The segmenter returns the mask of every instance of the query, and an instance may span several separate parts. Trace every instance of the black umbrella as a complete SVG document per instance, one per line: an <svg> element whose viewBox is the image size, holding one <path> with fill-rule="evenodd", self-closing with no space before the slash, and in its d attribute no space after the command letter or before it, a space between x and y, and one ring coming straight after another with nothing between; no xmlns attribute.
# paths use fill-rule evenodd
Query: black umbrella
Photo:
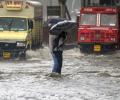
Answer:
<svg viewBox="0 0 120 100"><path fill-rule="evenodd" d="M61 21L54 25L50 28L50 33L54 35L58 35L62 32L67 32L67 33L74 29L75 29L76 25L76 22L67 20L63 21Z"/></svg>

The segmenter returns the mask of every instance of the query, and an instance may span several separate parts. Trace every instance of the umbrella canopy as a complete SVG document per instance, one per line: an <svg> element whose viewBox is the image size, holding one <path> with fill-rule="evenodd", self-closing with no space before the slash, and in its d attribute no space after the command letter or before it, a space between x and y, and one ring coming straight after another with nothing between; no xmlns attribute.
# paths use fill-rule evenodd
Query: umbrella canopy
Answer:
<svg viewBox="0 0 120 100"><path fill-rule="evenodd" d="M61 21L54 25L50 28L50 33L54 35L58 35L62 32L67 32L68 34L71 30L75 29L76 25L76 22L67 20L63 20L65 21Z"/></svg>

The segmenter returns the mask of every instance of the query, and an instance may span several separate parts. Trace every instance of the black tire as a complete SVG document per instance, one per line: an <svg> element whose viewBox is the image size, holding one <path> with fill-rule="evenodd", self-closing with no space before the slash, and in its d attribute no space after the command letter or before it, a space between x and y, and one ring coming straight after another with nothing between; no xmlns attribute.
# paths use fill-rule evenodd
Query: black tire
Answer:
<svg viewBox="0 0 120 100"><path fill-rule="evenodd" d="M93 52L92 47L93 46L87 45L80 45L79 48L81 53L89 54Z"/></svg>
<svg viewBox="0 0 120 100"><path fill-rule="evenodd" d="M102 53L107 53L112 52L116 50L117 50L116 45L114 44L110 44L112 45L102 45Z"/></svg>
<svg viewBox="0 0 120 100"><path fill-rule="evenodd" d="M26 58L26 52L22 52L20 53L19 54L19 59L21 60L25 60Z"/></svg>

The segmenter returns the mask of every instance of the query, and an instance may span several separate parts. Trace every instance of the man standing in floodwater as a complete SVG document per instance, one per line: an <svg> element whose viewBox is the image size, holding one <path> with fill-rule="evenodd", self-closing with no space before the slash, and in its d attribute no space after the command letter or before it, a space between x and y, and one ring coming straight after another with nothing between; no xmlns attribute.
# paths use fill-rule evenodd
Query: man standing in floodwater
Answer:
<svg viewBox="0 0 120 100"><path fill-rule="evenodd" d="M60 32L62 33L57 32L60 34L54 33L52 32L54 31L50 31L49 38L49 46L50 50L54 63L52 70L52 73L49 75L52 77L56 76L60 76L61 74L62 67L63 57L63 48L67 35L67 33L65 32Z"/></svg>
<svg viewBox="0 0 120 100"><path fill-rule="evenodd" d="M72 21L64 20L65 21L61 21L54 25L50 28L49 39L49 44L50 52L51 52L54 64L52 69L52 73L49 75L52 77L56 76L60 76L61 74L62 67L63 57L63 47L65 43L66 37L67 39L67 34L70 33L70 30L75 29L75 25L76 23Z"/></svg>

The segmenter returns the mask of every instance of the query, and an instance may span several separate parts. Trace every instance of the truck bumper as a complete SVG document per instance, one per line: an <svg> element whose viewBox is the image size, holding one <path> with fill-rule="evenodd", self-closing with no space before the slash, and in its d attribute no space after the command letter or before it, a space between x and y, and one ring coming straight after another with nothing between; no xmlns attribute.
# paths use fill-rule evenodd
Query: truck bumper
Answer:
<svg viewBox="0 0 120 100"><path fill-rule="evenodd" d="M25 46L21 47L17 47L17 45L18 44L14 43L0 42L0 58L3 59L17 58L18 57L22 54L25 54L26 50Z"/></svg>
<svg viewBox="0 0 120 100"><path fill-rule="evenodd" d="M100 43L102 44L98 43L80 43L82 44L78 44L81 50L81 51L85 52L83 51L88 52L107 52L116 50L116 44L114 43L107 43L109 44Z"/></svg>

